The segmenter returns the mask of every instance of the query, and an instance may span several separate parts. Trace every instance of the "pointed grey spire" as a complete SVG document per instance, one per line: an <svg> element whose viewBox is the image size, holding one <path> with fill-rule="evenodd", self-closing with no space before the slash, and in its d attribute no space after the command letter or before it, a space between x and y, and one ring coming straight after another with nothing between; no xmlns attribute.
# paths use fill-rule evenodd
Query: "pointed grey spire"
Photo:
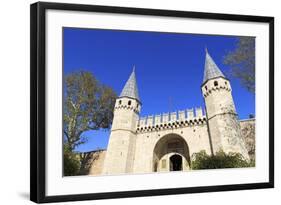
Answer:
<svg viewBox="0 0 281 205"><path fill-rule="evenodd" d="M139 101L140 101L138 93L137 83L136 80L135 71L135 67L134 65L133 70L131 74L122 91L119 97L128 97L136 99Z"/></svg>
<svg viewBox="0 0 281 205"><path fill-rule="evenodd" d="M207 80L218 77L225 77L221 71L215 63L209 54L207 48L205 48L206 54L205 64L204 77L203 82L204 84Z"/></svg>

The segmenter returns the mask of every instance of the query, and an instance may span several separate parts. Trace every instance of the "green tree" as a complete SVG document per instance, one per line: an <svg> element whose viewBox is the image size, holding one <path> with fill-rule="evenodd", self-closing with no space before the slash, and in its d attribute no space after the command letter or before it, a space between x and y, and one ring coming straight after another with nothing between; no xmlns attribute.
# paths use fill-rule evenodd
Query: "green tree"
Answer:
<svg viewBox="0 0 281 205"><path fill-rule="evenodd" d="M85 143L87 139L82 135L85 131L103 129L108 129L112 123L114 106L116 98L116 93L109 87L100 83L90 72L81 71L75 72L65 76L64 85L64 116L63 120L64 126L64 142L72 152L78 145Z"/></svg>
<svg viewBox="0 0 281 205"><path fill-rule="evenodd" d="M199 152L192 155L192 161L191 165L192 169L198 170L199 169L209 169L230 168L237 168L248 167L252 167L256 166L254 161L249 161L251 162L246 161L241 154L237 153L231 153L227 154L222 151L217 152L215 155L208 155L204 150Z"/></svg>
<svg viewBox="0 0 281 205"><path fill-rule="evenodd" d="M63 157L64 163L63 162L64 172L64 176L72 176L79 175L80 171L81 164L80 160L75 153L73 153L69 146L68 147L65 143L64 148L64 153Z"/></svg>
<svg viewBox="0 0 281 205"><path fill-rule="evenodd" d="M239 78L242 85L247 88L250 92L255 93L255 38L253 37L239 37L237 42L236 47L233 51L229 51L225 57L224 55L224 64L229 65L231 69L230 72L231 76Z"/></svg>

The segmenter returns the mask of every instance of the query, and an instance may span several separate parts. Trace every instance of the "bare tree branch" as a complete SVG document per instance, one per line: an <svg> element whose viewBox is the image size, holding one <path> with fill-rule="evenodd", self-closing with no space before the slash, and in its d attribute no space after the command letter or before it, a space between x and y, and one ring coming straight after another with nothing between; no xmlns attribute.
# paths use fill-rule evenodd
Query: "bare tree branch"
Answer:
<svg viewBox="0 0 281 205"><path fill-rule="evenodd" d="M230 74L232 76L238 78L243 86L248 90L253 93L255 93L255 38L253 37L239 37L236 47L233 51L229 51L228 53L224 58L224 62L225 64L230 66L231 67Z"/></svg>

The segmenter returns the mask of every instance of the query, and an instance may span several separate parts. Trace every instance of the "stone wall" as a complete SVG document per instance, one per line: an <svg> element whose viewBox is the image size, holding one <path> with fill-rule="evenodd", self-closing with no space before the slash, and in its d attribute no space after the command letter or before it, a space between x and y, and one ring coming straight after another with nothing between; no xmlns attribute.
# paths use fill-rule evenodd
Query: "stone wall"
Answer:
<svg viewBox="0 0 281 205"><path fill-rule="evenodd" d="M134 168L133 173L151 173L155 170L155 166L153 160L154 153L156 145L163 138L170 135L178 136L180 138L185 141L188 147L188 154L190 158L194 152L198 152L205 149L208 154L211 153L208 134L206 123L204 120L202 123L196 124L191 123L189 124L182 124L168 127L161 129L144 130L137 132L136 143L135 157L134 164Z"/></svg>
<svg viewBox="0 0 281 205"><path fill-rule="evenodd" d="M248 119L244 120L240 120L240 124L242 135L243 138L245 142L246 148L248 151L248 152L250 159L255 159L255 119Z"/></svg>
<svg viewBox="0 0 281 205"><path fill-rule="evenodd" d="M180 136L186 141L189 147L189 154L190 156L194 153L205 149L209 155L210 154L210 150L207 130L206 123L202 122L204 123L197 125L192 125L173 128L161 130L156 130L144 131L137 133L136 148L136 152L134 158L134 168L133 172L138 173L153 172L153 150L157 142L161 137L166 135L173 134ZM91 152L84 153L80 153L80 157L83 163L83 169L81 169L81 174L86 175L101 175L104 163L105 156L106 154L106 150L99 150ZM251 159L255 159L255 119L248 119L239 121L243 139L246 145L249 155Z"/></svg>
<svg viewBox="0 0 281 205"><path fill-rule="evenodd" d="M82 164L81 165L80 174L83 175L101 175L102 173L105 155L106 154L106 150L99 150L95 151L82 153L79 154L80 159Z"/></svg>

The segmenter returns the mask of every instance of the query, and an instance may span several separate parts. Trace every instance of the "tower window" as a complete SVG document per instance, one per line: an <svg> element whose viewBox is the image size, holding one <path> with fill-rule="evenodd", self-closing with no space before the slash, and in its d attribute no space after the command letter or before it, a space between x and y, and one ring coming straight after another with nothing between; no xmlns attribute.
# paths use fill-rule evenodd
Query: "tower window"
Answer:
<svg viewBox="0 0 281 205"><path fill-rule="evenodd" d="M208 89L206 85L205 87L206 91Z"/></svg>
<svg viewBox="0 0 281 205"><path fill-rule="evenodd" d="M227 82L225 80L225 85L227 85Z"/></svg>
<svg viewBox="0 0 281 205"><path fill-rule="evenodd" d="M131 100L129 100L128 103L128 105L131 105Z"/></svg>
<svg viewBox="0 0 281 205"><path fill-rule="evenodd" d="M119 101L119 105L121 105L122 101L120 99Z"/></svg>
<svg viewBox="0 0 281 205"><path fill-rule="evenodd" d="M214 81L214 86L218 86L218 82L216 81Z"/></svg>

